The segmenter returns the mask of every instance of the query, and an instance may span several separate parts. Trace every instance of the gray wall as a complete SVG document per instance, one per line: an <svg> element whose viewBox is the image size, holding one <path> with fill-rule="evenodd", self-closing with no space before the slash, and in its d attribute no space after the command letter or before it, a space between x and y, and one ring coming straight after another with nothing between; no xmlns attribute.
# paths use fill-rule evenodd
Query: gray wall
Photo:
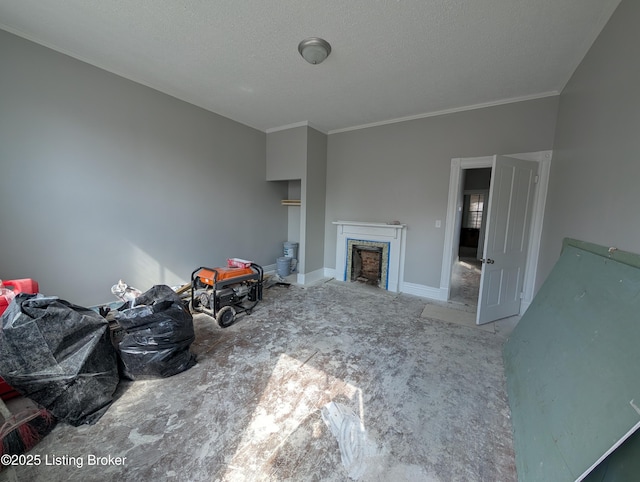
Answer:
<svg viewBox="0 0 640 482"><path fill-rule="evenodd" d="M109 286L121 278L143 289L155 282L177 283L186 279L191 269L201 264L222 264L227 256L249 257L268 265L280 254L287 234L287 212L278 202L287 196L287 183L265 182L266 138L265 134L0 31L0 201L3 208L0 215L0 278L35 277L45 291L85 305L110 300ZM445 226L435 229L435 220L445 221L450 158L554 149L538 276L538 286L558 258L562 237L569 236L640 253L640 224L635 203L636 181L640 176L640 135L639 62L640 36L634 28L640 18L640 3L624 0L560 96L346 132L328 136L325 218L324 223L324 267L335 267L335 220L401 221L409 224L405 281L439 287ZM292 179L291 168L286 162L279 167Z"/></svg>
<svg viewBox="0 0 640 482"><path fill-rule="evenodd" d="M307 147L307 126L301 126L270 133L266 136L266 179L272 181L298 179L302 179L306 171Z"/></svg>
<svg viewBox="0 0 640 482"><path fill-rule="evenodd" d="M328 143L327 188L327 204L325 228L325 267L335 267L336 227L330 223L336 220L383 222L398 220L408 225L406 259L404 281L439 288L442 261L451 159L455 158L547 150L552 148L558 97L549 97L536 100L521 102L363 129L330 135ZM435 220L442 220L442 228L435 228Z"/></svg>
<svg viewBox="0 0 640 482"><path fill-rule="evenodd" d="M309 273L323 268L325 244L324 242L326 189L327 141L328 136L312 128L308 128L307 162L306 177L306 191L305 258L304 273Z"/></svg>
<svg viewBox="0 0 640 482"><path fill-rule="evenodd" d="M265 134L7 33L0 30L0 242L0 278L32 277L39 280L42 292L87 305L113 300L109 288L120 278L143 290L155 283L176 284L188 280L191 271L201 265L222 265L229 256L245 257L269 265L282 253L282 241L287 235L287 212L279 205L287 190L286 184L265 182L266 138Z"/></svg>
<svg viewBox="0 0 640 482"><path fill-rule="evenodd" d="M288 206L282 208L287 210L288 216L288 234L287 241L300 243L301 206ZM283 181L288 183L288 199L293 200L301 200L301 180L297 180Z"/></svg>
<svg viewBox="0 0 640 482"><path fill-rule="evenodd" d="M555 263L560 253L562 239L567 236L607 246L615 246L623 250L640 253L640 215L638 198L640 173L640 64L640 29L640 1L623 0L561 94L544 224L539 267L538 286L542 282Z"/></svg>

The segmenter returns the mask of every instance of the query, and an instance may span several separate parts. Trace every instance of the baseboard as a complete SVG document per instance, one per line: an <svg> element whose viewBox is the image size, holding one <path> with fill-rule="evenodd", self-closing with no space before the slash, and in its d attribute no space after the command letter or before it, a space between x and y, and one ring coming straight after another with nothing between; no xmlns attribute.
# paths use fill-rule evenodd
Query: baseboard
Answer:
<svg viewBox="0 0 640 482"><path fill-rule="evenodd" d="M400 287L400 291L406 294L432 299L440 301L446 301L446 296L440 288L431 287L424 285L411 283L407 282L403 282Z"/></svg>
<svg viewBox="0 0 640 482"><path fill-rule="evenodd" d="M442 289L419 284L404 282L400 282L399 291L403 293L430 299L441 301L446 301L447 297L446 290L440 290ZM333 268L327 268L326 266L323 270L324 274L324 278L335 278L336 270Z"/></svg>
<svg viewBox="0 0 640 482"><path fill-rule="evenodd" d="M333 268L325 268L327 267L323 268L324 276L326 278L335 278L336 276L336 270Z"/></svg>
<svg viewBox="0 0 640 482"><path fill-rule="evenodd" d="M272 264L268 265L262 266L263 269L265 274L271 274L275 273L277 269L277 265L275 264Z"/></svg>
<svg viewBox="0 0 640 482"><path fill-rule="evenodd" d="M312 283L320 280L324 278L324 274L325 272L323 268L316 270L308 273L302 274L301 273L297 275L297 283L303 285Z"/></svg>

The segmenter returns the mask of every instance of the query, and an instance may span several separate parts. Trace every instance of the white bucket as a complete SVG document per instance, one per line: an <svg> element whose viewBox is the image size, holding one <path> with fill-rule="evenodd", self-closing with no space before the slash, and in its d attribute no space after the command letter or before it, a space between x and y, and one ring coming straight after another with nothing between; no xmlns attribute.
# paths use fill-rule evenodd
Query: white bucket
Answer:
<svg viewBox="0 0 640 482"><path fill-rule="evenodd" d="M291 270L291 262L292 258L286 257L280 257L276 259L277 263L277 275L283 278L286 277L290 274Z"/></svg>
<svg viewBox="0 0 640 482"><path fill-rule="evenodd" d="M284 257L292 258L297 259L298 247L298 243L296 242L284 242Z"/></svg>

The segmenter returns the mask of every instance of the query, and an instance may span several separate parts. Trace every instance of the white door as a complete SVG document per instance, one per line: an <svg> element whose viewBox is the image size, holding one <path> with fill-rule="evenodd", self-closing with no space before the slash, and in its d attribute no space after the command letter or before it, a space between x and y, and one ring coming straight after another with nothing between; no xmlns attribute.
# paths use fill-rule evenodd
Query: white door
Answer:
<svg viewBox="0 0 640 482"><path fill-rule="evenodd" d="M480 287L476 323L481 324L514 315L519 314L523 287L524 271L526 266L534 193L538 166L537 162L499 156L494 156L491 181Z"/></svg>
<svg viewBox="0 0 640 482"><path fill-rule="evenodd" d="M484 197L483 198L484 201L483 206L481 223L479 235L479 239L476 257L478 260L482 259L484 251L484 245L486 229L486 223L488 208L488 203L489 191L487 190L483 192Z"/></svg>

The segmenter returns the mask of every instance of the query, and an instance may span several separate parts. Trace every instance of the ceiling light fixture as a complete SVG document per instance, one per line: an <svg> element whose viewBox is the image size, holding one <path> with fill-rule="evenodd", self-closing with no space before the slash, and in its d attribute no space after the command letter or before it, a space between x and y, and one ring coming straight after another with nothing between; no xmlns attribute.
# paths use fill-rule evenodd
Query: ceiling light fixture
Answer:
<svg viewBox="0 0 640 482"><path fill-rule="evenodd" d="M325 60L331 52L331 46L325 39L314 37L310 37L300 42L298 49L302 57L308 62L315 65L319 64Z"/></svg>

